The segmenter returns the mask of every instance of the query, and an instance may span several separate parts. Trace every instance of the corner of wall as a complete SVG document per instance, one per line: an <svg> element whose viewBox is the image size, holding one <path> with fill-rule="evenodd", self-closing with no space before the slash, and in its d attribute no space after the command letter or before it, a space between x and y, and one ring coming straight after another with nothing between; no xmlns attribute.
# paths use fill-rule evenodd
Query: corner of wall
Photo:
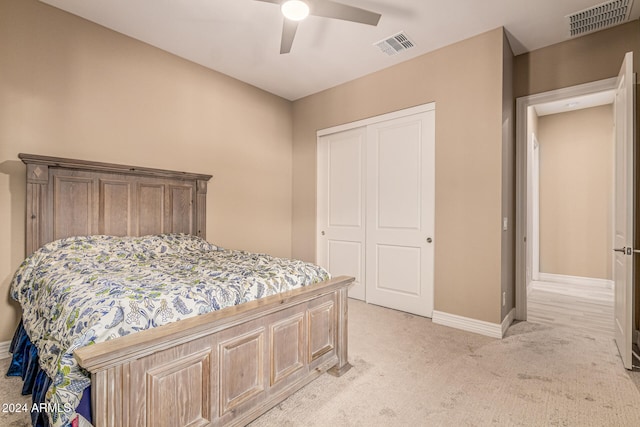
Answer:
<svg viewBox="0 0 640 427"><path fill-rule="evenodd" d="M515 103L513 86L514 82L514 55L506 32L503 28L502 93L502 203L501 276L501 290L500 294L501 320L506 318L515 306L515 204L516 198L515 187Z"/></svg>

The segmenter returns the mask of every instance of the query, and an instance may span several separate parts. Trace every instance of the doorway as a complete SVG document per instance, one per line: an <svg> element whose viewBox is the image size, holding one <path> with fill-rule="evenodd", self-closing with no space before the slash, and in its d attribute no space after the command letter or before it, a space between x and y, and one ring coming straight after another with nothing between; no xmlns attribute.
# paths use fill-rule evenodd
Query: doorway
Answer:
<svg viewBox="0 0 640 427"><path fill-rule="evenodd" d="M633 71L633 52L626 52L617 77L549 92L518 98L516 104L516 215L518 219L516 229L516 319L527 320L527 287L532 277L531 265L532 241L527 238L530 231L530 173L528 131L528 113L530 107L555 101L571 104L570 100L583 98L611 90L614 91L614 115L615 131L614 135L613 172L614 178L612 211L613 225L612 232L614 292L614 336L624 367L628 369L632 369L634 316L633 306L635 271L635 257L640 251L634 248L635 236L636 155L635 144L635 95L636 77Z"/></svg>
<svg viewBox="0 0 640 427"><path fill-rule="evenodd" d="M612 338L614 333L613 324L613 228L612 215L613 197L614 107L615 91L609 90L589 95L528 106L528 173L528 205L527 313L527 319L533 322L569 326L575 329Z"/></svg>
<svg viewBox="0 0 640 427"><path fill-rule="evenodd" d="M560 246L562 256L541 252L546 247L553 248L552 238L559 238L549 233L549 225L543 225L548 222L549 212L544 213L547 218L540 218L540 175L546 172L540 168L541 152L546 149L548 155L557 148L541 145L538 122L542 116L548 121L554 116L559 117L564 114L597 107L613 105L617 78L613 78L548 92L517 99L517 137L518 156L517 189L518 187L517 201L519 224L518 229L519 253L517 257L516 318L523 320L528 318L528 301L527 294L540 283L568 282L570 293L576 289L574 285L583 281L586 276L599 276L601 280L591 281L591 285L595 284L605 289L605 295L611 286L611 265L614 259L610 251L601 255L600 263L606 263L607 274L589 274L578 268L569 269L556 265L550 265L550 260L564 260L570 263L570 250ZM607 240L605 250L610 250L612 244L613 224L607 226ZM555 242L569 247L575 242L567 242L566 238ZM612 214L612 197L607 204L609 218ZM571 215L569 206L569 212L552 212L553 215ZM541 242L541 236L552 236ZM613 127L613 117L610 126ZM613 186L609 189L613 192Z"/></svg>

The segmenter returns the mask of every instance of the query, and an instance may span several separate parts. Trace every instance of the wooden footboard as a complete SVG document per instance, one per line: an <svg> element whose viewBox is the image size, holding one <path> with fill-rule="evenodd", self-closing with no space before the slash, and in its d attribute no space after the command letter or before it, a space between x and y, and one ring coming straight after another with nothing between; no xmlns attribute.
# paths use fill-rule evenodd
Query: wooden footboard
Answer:
<svg viewBox="0 0 640 427"><path fill-rule="evenodd" d="M96 426L198 426L245 425L283 400L325 371L340 375L350 368L347 358L347 289L354 279L342 276L328 281L163 326L76 350L75 356L81 366L91 372L93 421Z"/></svg>

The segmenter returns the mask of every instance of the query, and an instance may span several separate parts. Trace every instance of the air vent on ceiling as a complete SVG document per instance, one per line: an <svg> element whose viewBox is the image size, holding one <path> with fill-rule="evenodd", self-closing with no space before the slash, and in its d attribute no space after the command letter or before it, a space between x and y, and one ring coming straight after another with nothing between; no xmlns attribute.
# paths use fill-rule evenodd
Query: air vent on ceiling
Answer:
<svg viewBox="0 0 640 427"><path fill-rule="evenodd" d="M399 32L399 33L375 43L373 45L377 47L383 52L390 56L395 55L403 51L414 47L415 43L403 32Z"/></svg>
<svg viewBox="0 0 640 427"><path fill-rule="evenodd" d="M592 7L567 16L571 38L574 37L600 30L620 24L628 19L632 8L633 0L613 0Z"/></svg>

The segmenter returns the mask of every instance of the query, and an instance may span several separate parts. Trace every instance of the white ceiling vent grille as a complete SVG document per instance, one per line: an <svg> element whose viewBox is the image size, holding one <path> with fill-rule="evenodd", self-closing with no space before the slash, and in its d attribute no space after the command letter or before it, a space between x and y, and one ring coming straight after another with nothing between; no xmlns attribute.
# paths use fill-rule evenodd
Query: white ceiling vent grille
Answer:
<svg viewBox="0 0 640 427"><path fill-rule="evenodd" d="M396 55L401 52L414 47L415 43L403 32L399 32L399 33L375 43L373 45L377 47L383 52L390 56Z"/></svg>
<svg viewBox="0 0 640 427"><path fill-rule="evenodd" d="M628 20L632 8L633 0L612 0L567 16L570 32L570 36L574 37L614 26Z"/></svg>

